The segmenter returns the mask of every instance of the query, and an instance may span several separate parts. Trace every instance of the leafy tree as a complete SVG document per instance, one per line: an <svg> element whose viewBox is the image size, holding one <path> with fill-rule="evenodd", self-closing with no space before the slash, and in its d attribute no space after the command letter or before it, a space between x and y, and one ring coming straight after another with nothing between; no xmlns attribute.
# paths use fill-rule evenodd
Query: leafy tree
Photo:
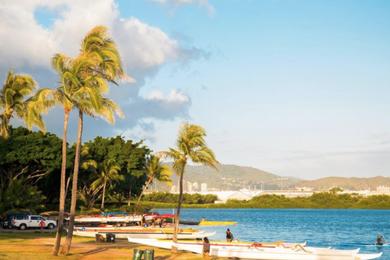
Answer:
<svg viewBox="0 0 390 260"><path fill-rule="evenodd" d="M340 192L343 192L343 189L339 187L334 187L330 189L329 192L333 194L336 194Z"/></svg>
<svg viewBox="0 0 390 260"><path fill-rule="evenodd" d="M99 207L103 210L104 209L104 205L106 190L107 184L109 187L107 188L110 188L113 183L124 179L122 175L120 175L120 167L115 161L111 160L106 160L108 161L104 161L100 167L98 167L98 171L96 180L92 183L92 188L96 190L102 188L102 196L101 207Z"/></svg>
<svg viewBox="0 0 390 260"><path fill-rule="evenodd" d="M137 142L135 143L130 140L125 140L119 136L110 138L97 137L93 140L85 143L84 146L88 148L88 153L83 156L82 160L94 160L100 165L105 161L114 161L119 165L120 169L119 174L124 177L120 181L116 183L115 190L116 198L129 198L129 194L137 195L141 192L142 187L146 180L146 159L150 151L142 142ZM86 170L82 168L81 175L81 186L84 190L83 194L89 196L88 201L96 200L96 194L92 195L94 190L91 185L94 180L94 170L92 169Z"/></svg>
<svg viewBox="0 0 390 260"><path fill-rule="evenodd" d="M26 186L35 186L38 190L42 191L42 195L46 197L45 204L47 205L56 201L55 193L56 189L55 185L58 181L57 174L60 170L61 139L53 134L48 133L44 134L40 132L32 132L22 127L17 128L10 128L10 135L8 139L0 139L0 193L5 191L10 182L16 180L23 181ZM5 197L0 195L0 203L4 203ZM21 197L24 201L28 201L28 198ZM72 154L72 149L68 152ZM31 204L31 209L35 206Z"/></svg>
<svg viewBox="0 0 390 260"><path fill-rule="evenodd" d="M208 204L213 203L219 198L215 195L211 194L203 195L199 194L195 193L197 194L183 194L183 203L188 204ZM147 194L142 197L142 200L145 201L161 202L170 203L174 203L178 201L178 194L174 194L167 192L152 192L154 193Z"/></svg>
<svg viewBox="0 0 390 260"><path fill-rule="evenodd" d="M146 190L153 182L155 180L166 183L171 184L172 182L171 178L172 173L168 165L161 163L160 158L160 157L155 155L151 155L148 159L146 163L146 169L147 179L145 184L139 196L136 208L138 208L141 199L143 194Z"/></svg>
<svg viewBox="0 0 390 260"><path fill-rule="evenodd" d="M206 144L205 140L206 132L201 126L186 123L181 126L176 144L176 148L170 148L169 151L162 152L165 156L173 160L173 170L180 176L179 187L179 196L177 208L175 216L175 223L173 241L177 243L177 234L179 226L181 205L183 202L183 177L186 164L190 161L212 167L216 168L218 163L213 152ZM178 250L174 247L172 247L172 251L176 252Z"/></svg>
<svg viewBox="0 0 390 260"><path fill-rule="evenodd" d="M35 211L44 209L43 202L45 198L42 194L42 192L38 190L37 186L30 185L33 181L34 183L34 179L28 179L28 177L20 176L18 175L13 178L8 179L7 184L4 190L0 190L1 199L0 208L0 212L5 212L12 209L27 209L30 211Z"/></svg>

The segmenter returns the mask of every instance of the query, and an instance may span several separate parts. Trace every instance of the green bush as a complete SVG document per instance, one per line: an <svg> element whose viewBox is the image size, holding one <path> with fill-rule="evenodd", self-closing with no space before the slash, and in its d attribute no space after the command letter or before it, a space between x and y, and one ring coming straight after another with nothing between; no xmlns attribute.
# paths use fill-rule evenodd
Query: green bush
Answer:
<svg viewBox="0 0 390 260"><path fill-rule="evenodd" d="M179 195L166 192L156 192L148 194L147 194L143 196L142 200L145 201L161 202L172 203L177 203ZM218 199L216 195L207 194L209 195L202 195L197 193L195 194L184 194L183 202L186 204L208 204L213 203Z"/></svg>

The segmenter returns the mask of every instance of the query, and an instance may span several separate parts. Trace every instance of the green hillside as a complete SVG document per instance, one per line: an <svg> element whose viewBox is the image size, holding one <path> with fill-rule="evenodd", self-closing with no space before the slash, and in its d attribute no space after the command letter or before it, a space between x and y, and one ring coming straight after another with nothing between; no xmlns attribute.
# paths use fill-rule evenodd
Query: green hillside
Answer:
<svg viewBox="0 0 390 260"><path fill-rule="evenodd" d="M283 177L264 171L255 168L233 165L220 165L218 170L203 166L194 166L188 165L186 169L184 180L192 183L197 182L199 186L202 183L207 183L208 189L229 190L237 190L243 188L259 189L262 187L265 189L278 189L281 187L287 187L301 181L297 179L288 177ZM177 176L173 175L174 184L177 184ZM163 189L159 184L159 190L167 190Z"/></svg>
<svg viewBox="0 0 390 260"><path fill-rule="evenodd" d="M317 190L327 190L333 187L340 187L344 189L353 190L364 190L368 189L375 190L377 186L390 186L390 177L376 176L378 177L366 178L356 178L334 177L328 177L315 180L302 181L296 184L297 187L311 187Z"/></svg>

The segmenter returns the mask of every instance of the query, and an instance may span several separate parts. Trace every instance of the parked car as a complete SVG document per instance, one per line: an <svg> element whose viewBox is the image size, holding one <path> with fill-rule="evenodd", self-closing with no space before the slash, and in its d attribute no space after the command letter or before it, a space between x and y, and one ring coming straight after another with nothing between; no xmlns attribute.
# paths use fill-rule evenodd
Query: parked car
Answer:
<svg viewBox="0 0 390 260"><path fill-rule="evenodd" d="M12 223L12 219L17 218L23 218L30 214L31 213L7 213L4 218L2 222L2 227L5 229L9 228L7 229L13 228Z"/></svg>
<svg viewBox="0 0 390 260"><path fill-rule="evenodd" d="M44 228L53 229L56 227L56 221L52 220L49 220L39 215L26 215L24 216L17 216L13 218L11 222L13 227L16 228L20 228L18 229L24 230L28 228L41 228L40 224L42 220L44 224Z"/></svg>

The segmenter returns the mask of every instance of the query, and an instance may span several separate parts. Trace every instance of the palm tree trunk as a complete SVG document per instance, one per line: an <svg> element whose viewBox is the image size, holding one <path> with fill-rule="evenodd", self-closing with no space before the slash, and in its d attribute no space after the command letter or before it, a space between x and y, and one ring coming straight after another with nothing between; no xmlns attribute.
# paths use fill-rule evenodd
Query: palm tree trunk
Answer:
<svg viewBox="0 0 390 260"><path fill-rule="evenodd" d="M65 202L68 194L69 184L70 186L71 175L70 175L67 180L66 182L65 195Z"/></svg>
<svg viewBox="0 0 390 260"><path fill-rule="evenodd" d="M78 130L77 135L76 149L75 153L74 170L72 184L71 206L70 209L70 217L68 231L66 240L64 248L64 254L66 255L69 253L71 245L73 233L75 216L76 211L77 197L77 191L78 177L80 158L80 148L82 140L83 122L83 115L82 111L79 110Z"/></svg>
<svg viewBox="0 0 390 260"><path fill-rule="evenodd" d="M177 234L179 230L180 214L181 207L183 200L183 179L185 164L182 169L181 169L179 185L179 195L177 209L175 215L175 223L173 237L173 242L177 242ZM173 253L177 253L177 248L174 246L172 246L172 251Z"/></svg>
<svg viewBox="0 0 390 260"><path fill-rule="evenodd" d="M106 182L108 181L104 180L103 189L102 199L101 204L101 208L103 211L104 207L105 194L106 188Z"/></svg>
<svg viewBox="0 0 390 260"><path fill-rule="evenodd" d="M60 188L59 211L58 219L56 236L52 254L55 256L59 255L58 254L61 243L61 237L63 230L64 213L65 205L65 192L66 170L67 147L67 131L68 127L69 115L70 111L68 109L64 109L64 122L63 131L62 154L62 163L61 167Z"/></svg>
<svg viewBox="0 0 390 260"><path fill-rule="evenodd" d="M144 186L141 192L137 201L137 203L135 207L135 208L137 211L142 197L144 193L150 184L151 184L153 180L154 179L150 178L149 179L145 185Z"/></svg>
<svg viewBox="0 0 390 260"><path fill-rule="evenodd" d="M131 204L131 187L128 194L128 206L132 205Z"/></svg>

